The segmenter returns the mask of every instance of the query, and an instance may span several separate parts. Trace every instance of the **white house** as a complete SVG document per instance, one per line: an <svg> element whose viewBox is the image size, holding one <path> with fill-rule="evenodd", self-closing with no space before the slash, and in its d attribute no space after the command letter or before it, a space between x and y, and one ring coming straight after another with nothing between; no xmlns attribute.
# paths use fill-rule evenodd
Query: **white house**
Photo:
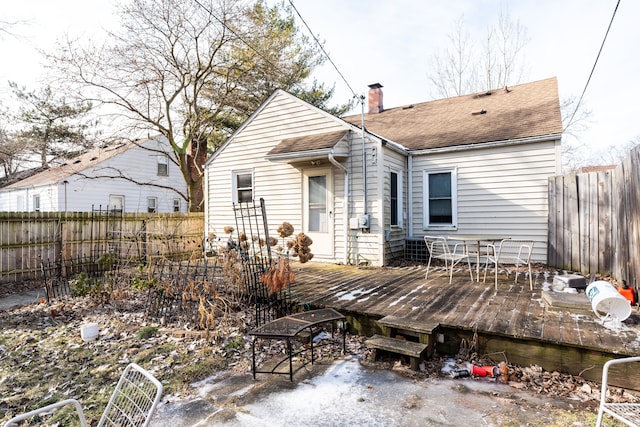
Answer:
<svg viewBox="0 0 640 427"><path fill-rule="evenodd" d="M561 173L561 117L556 78L474 94L387 109L383 108L381 84L370 85L368 113L341 118L333 116L281 90L276 90L207 162L205 173L205 232L220 235L226 225L234 225L233 202L264 198L269 230L272 235L283 221L291 222L296 232L303 231L313 239L314 261L381 266L419 247L425 234L460 235L481 234L535 240L533 261L545 262L547 253L548 177Z"/></svg>
<svg viewBox="0 0 640 427"><path fill-rule="evenodd" d="M0 189L0 211L90 211L94 209L122 210L124 212L183 212L187 210L186 195L186 185L177 164L173 160L173 153L167 139L161 136L143 140L100 147L67 162L60 166L50 168Z"/></svg>

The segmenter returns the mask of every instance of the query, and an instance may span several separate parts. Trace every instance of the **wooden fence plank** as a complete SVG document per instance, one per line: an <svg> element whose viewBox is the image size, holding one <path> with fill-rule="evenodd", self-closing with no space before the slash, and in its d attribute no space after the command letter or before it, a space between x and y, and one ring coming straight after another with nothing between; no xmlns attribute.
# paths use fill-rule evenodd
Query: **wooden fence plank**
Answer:
<svg viewBox="0 0 640 427"><path fill-rule="evenodd" d="M610 274L618 281L626 280L629 285L637 287L640 281L640 146L633 149L618 167L612 170L551 177L548 184L549 194L549 223L548 262L549 266L589 274L595 273Z"/></svg>
<svg viewBox="0 0 640 427"><path fill-rule="evenodd" d="M125 246L140 248L144 236L145 254L161 256L191 256L193 252L202 253L202 240L204 236L204 215L200 213L134 214L121 214L118 218L94 212L0 212L0 284L37 279L40 275L40 262L67 262L80 259L97 259L102 255ZM154 238L150 240L143 232L150 225ZM140 251L135 251L130 257L139 259ZM123 237L122 230L126 231L127 235Z"/></svg>

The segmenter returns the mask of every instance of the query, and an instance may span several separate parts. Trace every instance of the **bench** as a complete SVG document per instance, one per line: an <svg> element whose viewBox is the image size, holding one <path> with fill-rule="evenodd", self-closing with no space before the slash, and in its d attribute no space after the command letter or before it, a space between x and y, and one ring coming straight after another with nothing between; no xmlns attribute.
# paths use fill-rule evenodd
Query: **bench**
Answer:
<svg viewBox="0 0 640 427"><path fill-rule="evenodd" d="M609 368L614 365L635 362L640 362L640 357L629 357L610 360L604 364L602 375L601 396L597 420L596 427L600 427L602 422L604 413L611 415L614 418L631 426L640 426L640 403L620 403L610 402L607 398L608 384Z"/></svg>
<svg viewBox="0 0 640 427"><path fill-rule="evenodd" d="M306 330L310 336L309 346L311 357L310 363L313 364L314 360L314 345L313 341L314 329L325 323L331 324L332 336L334 323L338 321L345 321L346 317L339 312L330 308L302 312L282 317L267 323L249 332L249 335L253 337L252 342L252 366L253 378L255 379L257 373L283 374L289 375L290 381L293 381L293 360L294 352L292 346L292 339L301 337ZM272 340L285 340L287 348L285 357L275 363L275 366L268 370L259 370L256 363L256 341L259 339ZM342 326L342 351L346 354L346 327ZM285 361L288 361L288 372L282 372L277 370Z"/></svg>
<svg viewBox="0 0 640 427"><path fill-rule="evenodd" d="M428 348L428 344L424 344L390 337L379 335L374 335L365 341L366 346L375 350L381 350L407 356L410 358L411 369L418 370L420 361L424 352ZM375 355L377 358L377 351Z"/></svg>

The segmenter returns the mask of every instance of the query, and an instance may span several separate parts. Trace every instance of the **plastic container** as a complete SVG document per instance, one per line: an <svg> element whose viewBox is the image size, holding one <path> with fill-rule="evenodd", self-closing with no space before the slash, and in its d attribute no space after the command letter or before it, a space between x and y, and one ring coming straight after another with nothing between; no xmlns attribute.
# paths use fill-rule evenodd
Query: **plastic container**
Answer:
<svg viewBox="0 0 640 427"><path fill-rule="evenodd" d="M605 281L596 281L587 286L586 293L592 306L593 311L599 318L603 318L609 315L620 321L627 319L631 313L631 306L629 301L621 295L613 285Z"/></svg>
<svg viewBox="0 0 640 427"><path fill-rule="evenodd" d="M626 299L629 301L631 305L635 305L635 290L632 288L622 286L618 288L618 292Z"/></svg>
<svg viewBox="0 0 640 427"><path fill-rule="evenodd" d="M99 327L97 323L90 323L82 325L81 326L81 337L83 341L91 341L95 340L98 336L99 332Z"/></svg>

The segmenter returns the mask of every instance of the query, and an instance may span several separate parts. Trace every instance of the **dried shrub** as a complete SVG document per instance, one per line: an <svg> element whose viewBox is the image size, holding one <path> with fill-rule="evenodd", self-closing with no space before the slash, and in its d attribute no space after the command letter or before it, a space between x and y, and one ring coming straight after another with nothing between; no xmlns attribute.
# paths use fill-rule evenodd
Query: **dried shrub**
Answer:
<svg viewBox="0 0 640 427"><path fill-rule="evenodd" d="M294 274L290 266L288 259L282 258L275 264L270 266L268 270L261 276L261 282L269 289L271 293L276 293L281 291L290 285L294 280Z"/></svg>

